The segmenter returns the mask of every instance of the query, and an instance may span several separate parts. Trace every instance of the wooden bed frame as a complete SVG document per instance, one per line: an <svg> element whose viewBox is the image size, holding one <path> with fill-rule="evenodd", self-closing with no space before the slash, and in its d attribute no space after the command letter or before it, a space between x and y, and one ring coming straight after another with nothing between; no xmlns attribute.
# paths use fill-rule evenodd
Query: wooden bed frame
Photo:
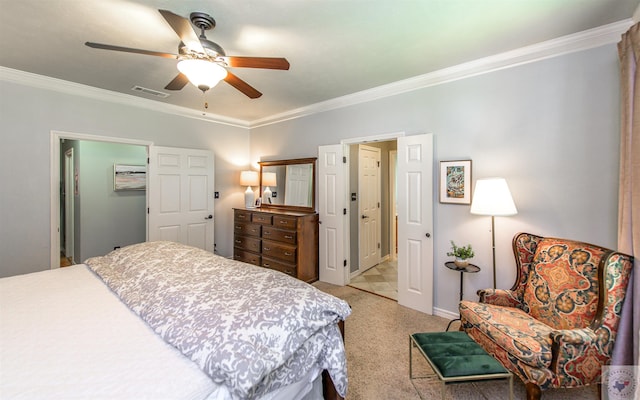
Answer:
<svg viewBox="0 0 640 400"><path fill-rule="evenodd" d="M331 378L327 370L323 370L322 374L323 392L323 396L325 400L345 400L342 396L339 395ZM339 321L338 325L344 343L344 321Z"/></svg>

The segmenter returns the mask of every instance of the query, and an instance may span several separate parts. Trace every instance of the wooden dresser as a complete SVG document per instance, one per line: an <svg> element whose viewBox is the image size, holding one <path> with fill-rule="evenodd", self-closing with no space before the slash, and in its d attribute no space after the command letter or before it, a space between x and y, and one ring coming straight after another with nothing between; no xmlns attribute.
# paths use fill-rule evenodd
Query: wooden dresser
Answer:
<svg viewBox="0 0 640 400"><path fill-rule="evenodd" d="M262 209L234 209L234 259L283 272L306 282L313 282L318 280L318 213L311 213L295 212L261 208Z"/></svg>

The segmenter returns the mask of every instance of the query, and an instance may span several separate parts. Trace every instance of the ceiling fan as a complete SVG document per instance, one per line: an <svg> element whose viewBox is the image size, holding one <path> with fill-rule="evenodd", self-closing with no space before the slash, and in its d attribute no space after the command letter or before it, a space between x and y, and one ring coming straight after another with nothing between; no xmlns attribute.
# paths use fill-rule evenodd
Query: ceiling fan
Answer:
<svg viewBox="0 0 640 400"><path fill-rule="evenodd" d="M177 67L180 72L164 89L171 90L181 90L189 81L204 92L215 86L222 79L250 98L254 99L259 97L263 94L229 71L227 68L254 68L284 70L289 70L289 62L284 58L227 56L222 47L206 38L205 31L215 28L216 24L215 20L206 13L194 12L190 14L190 21L167 10L160 9L160 13L179 37L181 41L178 47L178 54L167 53L89 42L84 44L92 48L117 51L170 58L179 60ZM191 23L201 31L199 37L194 30Z"/></svg>

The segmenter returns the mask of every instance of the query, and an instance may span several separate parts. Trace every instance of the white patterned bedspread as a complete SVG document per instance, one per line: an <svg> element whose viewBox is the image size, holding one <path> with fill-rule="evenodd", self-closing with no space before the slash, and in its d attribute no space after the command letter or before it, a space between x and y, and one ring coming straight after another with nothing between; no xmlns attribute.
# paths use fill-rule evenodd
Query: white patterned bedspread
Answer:
<svg viewBox="0 0 640 400"><path fill-rule="evenodd" d="M235 399L252 399L301 379L317 364L329 371L337 391L344 396L347 388L346 361L342 339L336 323L351 314L348 304L305 283L281 273L217 256L202 250L170 242L149 242L123 248L102 257L96 257L85 261L124 302L164 339L193 361L216 382L226 385Z"/></svg>

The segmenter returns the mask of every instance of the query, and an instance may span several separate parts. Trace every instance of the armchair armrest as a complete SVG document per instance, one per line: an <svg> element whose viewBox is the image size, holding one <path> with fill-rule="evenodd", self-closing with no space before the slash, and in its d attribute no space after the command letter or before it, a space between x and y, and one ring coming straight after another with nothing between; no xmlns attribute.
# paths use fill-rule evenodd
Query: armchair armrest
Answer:
<svg viewBox="0 0 640 400"><path fill-rule="evenodd" d="M585 356L593 360L593 365L603 366L608 364L610 359L612 345L606 329L599 329L596 331L590 328L583 328L581 329L557 330L550 332L550 337L552 341L552 359L550 369L556 376L562 386L576 386L598 381L601 373L601 368L594 368L580 369L581 374L572 373L568 375L567 371L576 371L576 365L583 364Z"/></svg>
<svg viewBox="0 0 640 400"><path fill-rule="evenodd" d="M580 329L554 330L550 334L553 343L559 346L578 346L591 345L598 341L598 337L594 331L589 328L584 328Z"/></svg>
<svg viewBox="0 0 640 400"><path fill-rule="evenodd" d="M477 292L480 302L495 305L518 308L522 308L522 304L520 300L516 297L515 293L511 290L497 289L482 289Z"/></svg>

